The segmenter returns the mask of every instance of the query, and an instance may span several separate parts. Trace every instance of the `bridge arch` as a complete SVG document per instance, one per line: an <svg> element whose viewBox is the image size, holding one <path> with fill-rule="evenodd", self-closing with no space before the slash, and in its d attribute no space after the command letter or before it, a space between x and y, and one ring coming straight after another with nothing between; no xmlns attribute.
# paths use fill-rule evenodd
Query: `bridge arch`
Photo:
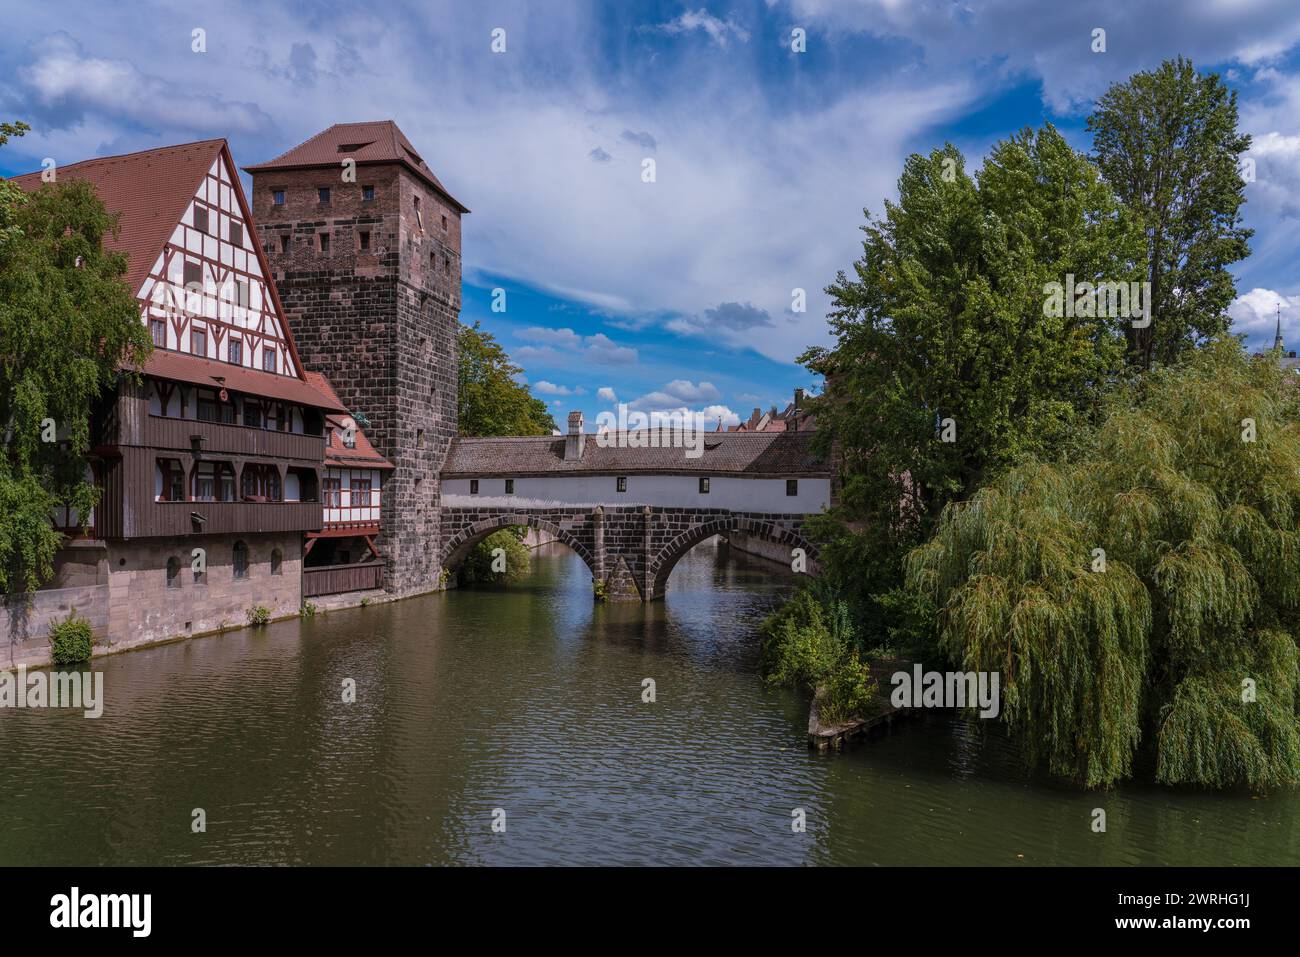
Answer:
<svg viewBox="0 0 1300 957"><path fill-rule="evenodd" d="M718 517L691 527L680 533L661 548L651 560L648 571L653 590L651 597L662 597L666 592L667 583L673 569L682 556L696 545L715 535L739 532L793 549L802 548L807 556L809 574L816 574L817 549L799 533L771 522L737 515Z"/></svg>
<svg viewBox="0 0 1300 957"><path fill-rule="evenodd" d="M526 526L548 534L568 547L580 557L595 577L595 562L589 547L573 534L556 524L533 515L511 512L486 517L457 532L443 547L440 564L441 568L454 572L466 558L472 548L494 531L513 526Z"/></svg>

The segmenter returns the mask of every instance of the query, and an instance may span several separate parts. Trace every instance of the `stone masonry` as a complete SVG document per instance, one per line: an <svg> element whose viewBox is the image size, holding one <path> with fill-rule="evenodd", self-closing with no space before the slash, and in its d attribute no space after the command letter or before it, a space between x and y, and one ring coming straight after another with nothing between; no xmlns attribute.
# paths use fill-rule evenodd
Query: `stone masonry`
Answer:
<svg viewBox="0 0 1300 957"><path fill-rule="evenodd" d="M360 423L377 450L397 466L383 486L380 549L387 561L385 589L399 596L416 594L439 587L438 550L427 545L440 539L438 471L457 428L457 325L461 302L460 212L412 170L397 162L356 168L356 182L343 182L341 169L272 170L255 173L251 205L302 362L327 376L343 403L354 413L364 414L369 424ZM319 202L321 187L330 188L330 203ZM285 203L273 203L275 190L284 190ZM363 200L363 187L372 187L374 199ZM329 235L328 249L322 249L321 234Z"/></svg>
<svg viewBox="0 0 1300 957"><path fill-rule="evenodd" d="M493 531L508 526L526 526L549 534L576 552L590 568L594 581L605 582L608 601L648 601L663 597L669 576L678 559L696 544L715 535L740 532L778 545L785 550L804 549L808 574L817 574L816 549L802 534L806 515L740 512L718 509L642 507L608 508L600 506L592 510L574 507L502 509L498 508L444 507L441 511L442 547L439 561L443 568L455 569L475 544Z"/></svg>

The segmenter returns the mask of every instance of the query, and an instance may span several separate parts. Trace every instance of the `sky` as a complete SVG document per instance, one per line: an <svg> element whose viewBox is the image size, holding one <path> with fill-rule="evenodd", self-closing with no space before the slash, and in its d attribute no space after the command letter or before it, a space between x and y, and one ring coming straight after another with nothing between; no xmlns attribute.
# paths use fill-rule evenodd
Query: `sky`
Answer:
<svg viewBox="0 0 1300 957"><path fill-rule="evenodd" d="M1079 150L1089 150L1086 115L1106 86L1180 54L1221 75L1239 95L1242 130L1252 135L1256 178L1246 188L1252 255L1233 269L1239 295L1229 313L1252 349L1271 345L1278 308L1289 349L1300 347L1300 5L1293 0L1126 0L1122 2L999 0L752 0L748 2L347 2L108 3L68 0L57 5L0 0L0 118L31 123L33 131L0 150L0 176L33 171L48 157L60 163L224 136L240 166L269 160L334 123L394 118L452 194L473 210L463 224L464 299L462 318L493 333L523 370L521 377L561 422L576 408L590 421L619 401L642 411L689 409L730 425L819 383L796 359L809 346L828 344L825 287L860 255L863 211L882 212L907 156L952 142L976 167L993 143L1026 126L1053 122ZM492 310L495 289L505 290L504 311ZM1105 30L1105 52L1093 52L1097 29Z"/></svg>

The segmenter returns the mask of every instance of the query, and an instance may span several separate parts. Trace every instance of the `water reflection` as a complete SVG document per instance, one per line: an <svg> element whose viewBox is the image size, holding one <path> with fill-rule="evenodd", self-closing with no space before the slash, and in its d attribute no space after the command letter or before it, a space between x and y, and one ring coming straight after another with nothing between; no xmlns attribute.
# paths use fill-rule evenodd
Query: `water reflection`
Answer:
<svg viewBox="0 0 1300 957"><path fill-rule="evenodd" d="M1005 737L941 716L911 722L845 755L817 756L804 748L808 703L799 695L765 690L758 678L755 627L790 586L781 571L708 542L685 556L671 579L667 600L653 605L592 605L587 568L560 545L539 550L529 579L508 591L462 590L106 658L106 714L94 722L66 712L0 712L0 744L11 763L0 785L0 864L165 863L447 864L460 863L1244 864L1297 862L1297 797L1289 792L1260 799L1138 788L1091 795L1026 777ZM1089 829L1091 809L1106 807L1110 830L1098 836ZM190 833L191 810L207 811L207 834ZM808 833L790 831L795 807L807 811ZM656 703L640 700L645 677L656 680ZM495 808L506 810L506 834L490 830ZM344 679L356 681L356 703L342 702Z"/></svg>

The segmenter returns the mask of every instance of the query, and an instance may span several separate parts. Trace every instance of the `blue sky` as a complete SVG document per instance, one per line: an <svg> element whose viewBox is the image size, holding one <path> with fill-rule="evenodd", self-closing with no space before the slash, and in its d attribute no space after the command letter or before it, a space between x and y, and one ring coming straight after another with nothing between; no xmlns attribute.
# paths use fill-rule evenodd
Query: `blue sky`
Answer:
<svg viewBox="0 0 1300 957"><path fill-rule="evenodd" d="M6 2L0 42L0 117L27 120L35 131L0 151L0 175L31 171L47 156L59 163L215 136L227 137L241 166L269 159L335 122L395 118L450 190L473 210L464 228L464 318L495 333L557 416L581 408L590 421L616 399L646 410L685 407L733 422L755 406L785 405L795 387L817 384L794 360L807 345L826 343L824 287L858 257L862 208L880 211L908 154L953 141L975 166L993 142L1022 127L1052 121L1082 150L1089 146L1083 123L1093 99L1111 83L1181 53L1222 74L1239 93L1243 129L1255 138L1256 181L1246 188L1254 254L1235 270L1239 296L1230 313L1253 347L1270 343L1278 303L1289 344L1300 347L1300 66L1300 4L1273 0L1033 3L1028 0L783 0L723 3L441 2L383 3L234 2L196 10L193 4L64 2L55 18L47 4ZM506 289L506 312L491 311L492 289ZM790 49L793 29L806 31L806 53ZM1106 30L1106 52L1090 50L1095 28ZM492 52L492 30L505 30L505 53ZM791 311L794 289L806 291L806 312ZM194 29L206 31L206 52L192 51ZM647 159L655 160L655 182L642 181Z"/></svg>

